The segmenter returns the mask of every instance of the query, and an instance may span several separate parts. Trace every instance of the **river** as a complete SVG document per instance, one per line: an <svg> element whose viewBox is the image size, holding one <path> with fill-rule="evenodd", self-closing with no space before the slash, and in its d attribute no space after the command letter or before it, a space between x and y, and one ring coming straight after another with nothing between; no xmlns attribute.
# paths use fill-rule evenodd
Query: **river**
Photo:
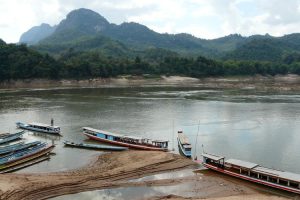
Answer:
<svg viewBox="0 0 300 200"><path fill-rule="evenodd" d="M24 169L17 172L46 172L73 169L84 165L101 152L63 147L62 140L68 140L79 142L90 142L82 133L81 127L86 126L106 130L122 134L168 140L170 141L169 147L177 152L176 132L181 129L189 138L193 146L193 156L200 156L202 151L257 163L267 167L279 169L300 173L300 156L299 151L300 131L300 93L276 93L258 92L250 88L236 90L211 90L195 87L129 87L125 88L88 88L8 90L0 90L0 119L1 123L0 132L14 132L16 128L15 123L19 121L24 122L33 122L49 123L52 117L56 125L60 126L62 130L62 137L54 137L46 134L26 133L25 140L41 140L56 144L54 154L50 160Z"/></svg>

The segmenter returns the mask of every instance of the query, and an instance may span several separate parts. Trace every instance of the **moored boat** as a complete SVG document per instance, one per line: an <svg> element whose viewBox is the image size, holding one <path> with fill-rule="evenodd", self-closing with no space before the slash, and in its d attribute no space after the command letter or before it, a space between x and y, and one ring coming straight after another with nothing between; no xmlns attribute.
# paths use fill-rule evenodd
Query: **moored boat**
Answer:
<svg viewBox="0 0 300 200"><path fill-rule="evenodd" d="M147 139L148 138L142 138L131 136L122 135L105 131L92 128L88 127L83 127L83 134L84 134L91 139L102 142L111 144L130 148L143 150L164 151L168 151L168 141L163 141Z"/></svg>
<svg viewBox="0 0 300 200"><path fill-rule="evenodd" d="M22 138L22 137L25 132L26 131L20 131L22 132L18 132L13 134L9 134L0 138L0 144L3 144L11 142Z"/></svg>
<svg viewBox="0 0 300 200"><path fill-rule="evenodd" d="M59 126L55 126L51 124L51 125L39 123L34 122L30 123L26 124L28 123L17 122L16 124L18 128L24 129L32 131L40 132L45 133L56 134L60 134L60 128Z"/></svg>
<svg viewBox="0 0 300 200"><path fill-rule="evenodd" d="M53 150L54 146L55 145L49 145L45 143L42 143L38 145L19 152L0 158L0 170L6 169L23 163L33 160L49 153Z"/></svg>
<svg viewBox="0 0 300 200"><path fill-rule="evenodd" d="M128 148L126 147L111 146L105 145L90 144L82 143L76 143L68 141L64 141L63 143L68 146L80 148L93 149L104 150L115 151L119 151L128 150Z"/></svg>
<svg viewBox="0 0 300 200"><path fill-rule="evenodd" d="M185 134L181 131L178 131L178 135L177 139L178 141L178 145L180 153L189 158L191 157L191 151L192 147L188 139Z"/></svg>
<svg viewBox="0 0 300 200"><path fill-rule="evenodd" d="M4 147L0 147L0 155L6 154L19 151L25 149L26 149L33 146L37 145L41 143L40 141L34 141L36 142L24 143L20 143L9 145Z"/></svg>
<svg viewBox="0 0 300 200"><path fill-rule="evenodd" d="M207 168L235 177L249 181L260 184L287 191L295 193L300 194L300 174L297 174L274 169L267 168L254 163L244 161L235 159L229 159L225 161L225 157L211 154L203 153L203 165Z"/></svg>

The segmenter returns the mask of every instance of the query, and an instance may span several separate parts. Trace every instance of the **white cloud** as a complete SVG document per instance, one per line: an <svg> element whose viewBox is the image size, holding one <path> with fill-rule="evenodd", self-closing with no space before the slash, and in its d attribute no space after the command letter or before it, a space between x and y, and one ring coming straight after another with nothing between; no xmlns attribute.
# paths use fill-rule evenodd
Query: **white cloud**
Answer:
<svg viewBox="0 0 300 200"><path fill-rule="evenodd" d="M38 25L44 22L54 25L59 23L71 10L83 7L91 9L101 14L111 22L119 24L125 21L134 21L145 25L154 30L162 33L166 32L173 33L187 32L199 37L206 38L214 38L219 37L233 33L241 33L242 35L263 34L267 33L278 36L294 32L300 32L300 0L228 0L127 0L55 0L0 0L0 37L8 42L17 42L21 34L33 26Z"/></svg>

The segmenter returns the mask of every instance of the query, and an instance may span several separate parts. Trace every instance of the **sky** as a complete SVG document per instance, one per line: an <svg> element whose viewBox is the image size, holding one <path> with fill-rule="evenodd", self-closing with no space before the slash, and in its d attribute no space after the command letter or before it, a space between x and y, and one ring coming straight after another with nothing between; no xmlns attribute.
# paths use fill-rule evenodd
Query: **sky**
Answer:
<svg viewBox="0 0 300 200"><path fill-rule="evenodd" d="M281 36L287 34L300 32L300 0L0 0L0 38L9 43L18 42L21 35L23 33L32 27L45 23L52 25L58 24L70 11L80 8L87 8L97 12L106 18L109 22L117 24L124 22L137 22L147 26L153 30L162 33L189 33L197 37L207 39L212 39L236 33L246 36L257 34L270 34L274 36Z"/></svg>

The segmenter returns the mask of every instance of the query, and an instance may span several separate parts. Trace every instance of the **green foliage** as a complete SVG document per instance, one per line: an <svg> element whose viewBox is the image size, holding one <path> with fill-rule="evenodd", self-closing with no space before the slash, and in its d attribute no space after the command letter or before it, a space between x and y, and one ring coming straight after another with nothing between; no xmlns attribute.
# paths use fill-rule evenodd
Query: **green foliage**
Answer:
<svg viewBox="0 0 300 200"><path fill-rule="evenodd" d="M81 79L97 77L114 77L120 75L141 75L148 74L148 76L167 75L181 75L195 77L222 76L243 75L257 75L255 74L268 75L284 74L291 73L300 74L300 59L299 54L287 54L281 62L243 61L230 60L224 61L218 61L199 56L195 58L191 57L183 57L173 52L158 48L152 48L140 53L136 56L132 56L112 57L98 50L82 51L77 51L73 48L69 48L68 50L61 53L59 57L55 59L47 54L42 54L24 45L6 44L0 40L0 81L15 79L44 78L51 79L69 78L74 79ZM107 47L114 50L113 45ZM101 37L98 41L102 41Z"/></svg>

